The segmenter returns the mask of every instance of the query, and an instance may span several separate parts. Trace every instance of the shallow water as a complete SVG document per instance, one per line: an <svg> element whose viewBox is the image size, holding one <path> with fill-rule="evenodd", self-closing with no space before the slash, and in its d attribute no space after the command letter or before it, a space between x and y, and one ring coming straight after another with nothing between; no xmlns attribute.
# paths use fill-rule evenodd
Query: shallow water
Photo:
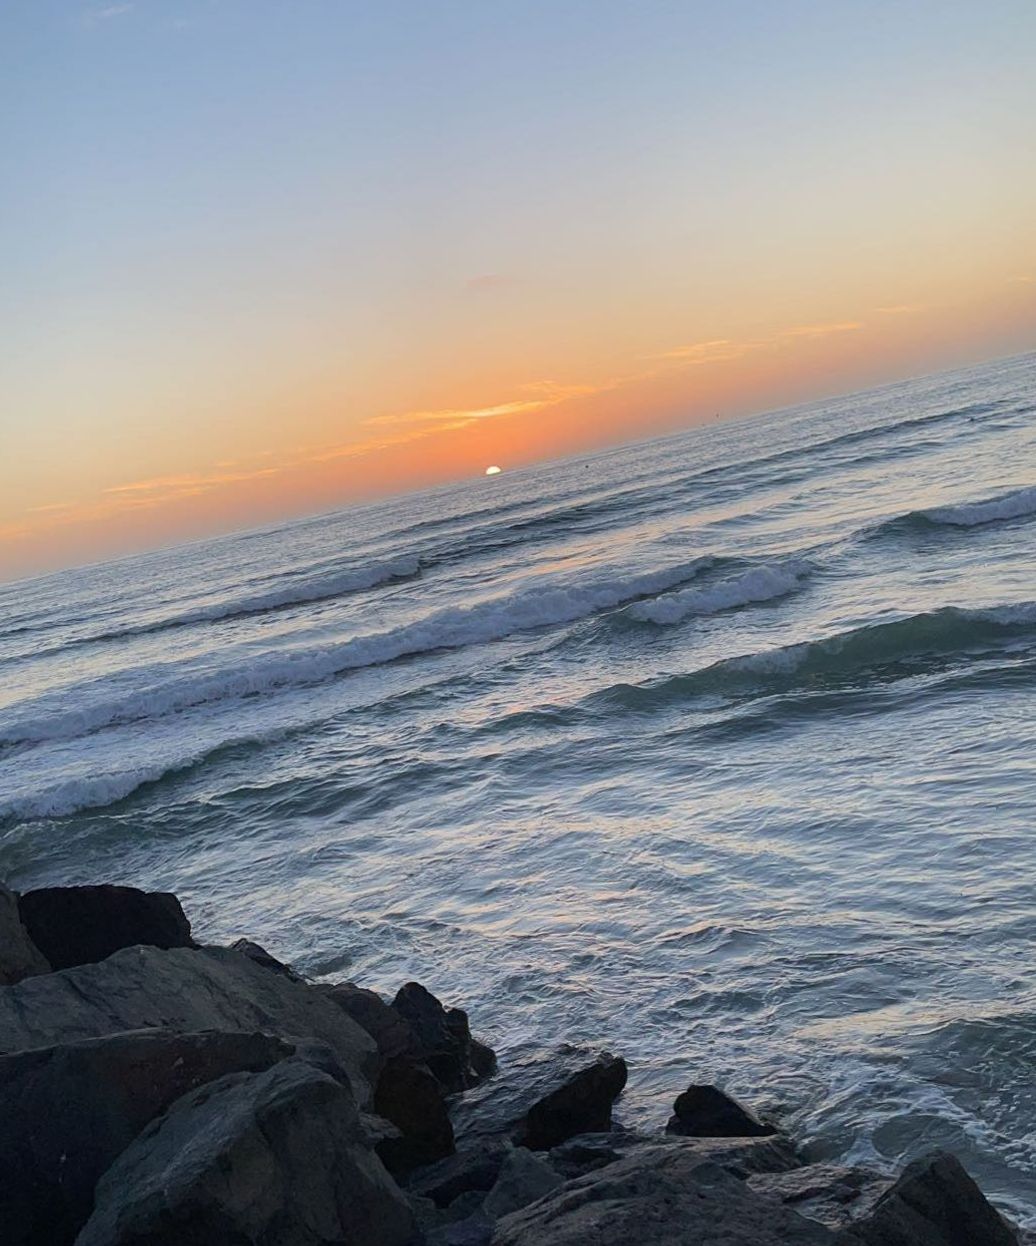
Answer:
<svg viewBox="0 0 1036 1246"><path fill-rule="evenodd" d="M659 1124L687 1080L716 1080L772 1114L813 1154L894 1165L933 1145L950 1146L1003 1206L1036 1223L1036 976L1033 971L1036 798L1036 356L1032 355L269 529L0 588L0 871L15 886L106 880L177 890L203 938L250 935L313 975L348 976L387 990L412 977L471 1010L477 1028L505 1055L581 1040L626 1054L634 1070L621 1113L628 1123Z"/></svg>

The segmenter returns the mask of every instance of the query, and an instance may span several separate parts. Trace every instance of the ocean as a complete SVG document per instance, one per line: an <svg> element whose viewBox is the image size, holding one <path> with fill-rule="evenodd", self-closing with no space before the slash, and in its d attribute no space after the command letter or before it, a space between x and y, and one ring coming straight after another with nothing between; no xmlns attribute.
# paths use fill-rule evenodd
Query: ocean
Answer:
<svg viewBox="0 0 1036 1246"><path fill-rule="evenodd" d="M632 1069L619 1120L659 1128L688 1081L715 1081L777 1119L810 1156L893 1167L936 1144L954 1150L993 1199L1030 1224L1036 1210L1036 354L750 418L712 422L682 434L268 528L0 587L0 873L16 888L104 880L177 891L203 940L251 936L308 974L391 990L414 978L469 1013L505 1063L579 1043L624 1054Z"/></svg>

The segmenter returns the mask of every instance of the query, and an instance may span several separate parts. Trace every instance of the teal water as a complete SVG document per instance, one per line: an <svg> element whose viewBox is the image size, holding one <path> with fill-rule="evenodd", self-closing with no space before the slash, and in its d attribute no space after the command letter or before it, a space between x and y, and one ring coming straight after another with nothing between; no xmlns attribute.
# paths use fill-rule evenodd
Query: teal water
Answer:
<svg viewBox="0 0 1036 1246"><path fill-rule="evenodd" d="M0 872L16 887L107 879L178 891L203 939L253 936L312 975L347 976L389 990L411 977L466 1007L504 1058L570 1041L609 1045L634 1067L622 1118L657 1125L687 1080L716 1080L778 1117L811 1154L892 1166L935 1144L955 1149L989 1192L1022 1218L1036 1218L1036 852L1036 355L1026 356L340 513L0 588Z"/></svg>

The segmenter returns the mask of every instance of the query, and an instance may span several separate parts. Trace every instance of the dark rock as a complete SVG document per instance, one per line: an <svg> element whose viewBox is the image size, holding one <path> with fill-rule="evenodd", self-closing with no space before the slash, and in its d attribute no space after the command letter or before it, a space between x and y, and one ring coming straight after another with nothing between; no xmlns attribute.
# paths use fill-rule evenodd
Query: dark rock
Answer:
<svg viewBox="0 0 1036 1246"><path fill-rule="evenodd" d="M547 1150L578 1134L610 1130L612 1105L627 1083L627 1068L624 1059L604 1053L592 1064L583 1068L532 1106L515 1134L515 1142L532 1150Z"/></svg>
<svg viewBox="0 0 1036 1246"><path fill-rule="evenodd" d="M290 966L280 961L259 944L246 938L240 938L231 945L231 949L248 957L257 964L273 972L278 973L295 981L303 981L302 977Z"/></svg>
<svg viewBox="0 0 1036 1246"><path fill-rule="evenodd" d="M935 1152L908 1165L896 1182L879 1198L870 1215L842 1233L837 1240L845 1246L1016 1246L1018 1236L987 1200L956 1158L945 1152Z"/></svg>
<svg viewBox="0 0 1036 1246"><path fill-rule="evenodd" d="M470 1040L470 1065L478 1081L482 1081L494 1074L497 1069L497 1058L495 1052L487 1045L472 1036Z"/></svg>
<svg viewBox="0 0 1036 1246"><path fill-rule="evenodd" d="M414 1195L429 1198L440 1208L450 1205L463 1194L474 1191L485 1193L496 1183L507 1149L503 1144L489 1144L484 1147L467 1148L411 1174L407 1188Z"/></svg>
<svg viewBox="0 0 1036 1246"><path fill-rule="evenodd" d="M887 1185L887 1181L878 1174L865 1170L824 1163L805 1166L785 1172L755 1173L748 1176L748 1185L758 1193L776 1199L810 1219L816 1220L832 1229L842 1229L869 1210Z"/></svg>
<svg viewBox="0 0 1036 1246"><path fill-rule="evenodd" d="M675 1100L674 1113L666 1127L668 1133L691 1137L767 1137L777 1133L776 1128L759 1120L751 1111L713 1085L692 1085Z"/></svg>
<svg viewBox="0 0 1036 1246"><path fill-rule="evenodd" d="M386 1003L376 992L349 983L318 986L323 993L369 1033L376 1043L380 1054L386 1059L404 1055L417 1055L417 1044L411 1027L396 1009Z"/></svg>
<svg viewBox="0 0 1036 1246"><path fill-rule="evenodd" d="M495 1055L481 1043L474 1054L467 1013L457 1008L445 1009L437 998L419 984L411 982L404 985L397 993L392 1006L407 1023L412 1033L414 1045L411 1054L429 1067L447 1093L454 1093L477 1085L486 1074L478 1069L491 1071L495 1064Z"/></svg>
<svg viewBox="0 0 1036 1246"><path fill-rule="evenodd" d="M378 1154L390 1172L399 1175L452 1154L455 1148L453 1131L440 1084L427 1068L404 1055L387 1061L377 1081L373 1105L376 1113L392 1123L400 1132L401 1137L387 1139L378 1145Z"/></svg>
<svg viewBox="0 0 1036 1246"><path fill-rule="evenodd" d="M33 942L20 920L17 895L0 883L0 987L16 983L29 976L48 973L51 967Z"/></svg>
<svg viewBox="0 0 1036 1246"><path fill-rule="evenodd" d="M832 1246L836 1237L829 1230L750 1190L746 1184L716 1165L701 1161L691 1146L662 1144L637 1148L629 1156L587 1176L570 1181L537 1202L498 1221L492 1246L683 1246Z"/></svg>
<svg viewBox="0 0 1036 1246"><path fill-rule="evenodd" d="M246 957L224 948L158 950L147 946L123 949L102 962L28 979L0 991L0 1054L143 1028L163 1028L184 1032L214 1029L244 1032L261 1031L292 1041L314 1039L327 1043L348 1076L354 1094L362 1107L370 1101L372 1080L378 1070L375 1044L366 1032L316 990L263 969Z"/></svg>
<svg viewBox="0 0 1036 1246"><path fill-rule="evenodd" d="M138 945L146 945L166 949L193 946L190 927L176 896L170 893L146 892L130 887L102 885L46 888L25 893L19 897L19 913L26 930L55 971L101 961L120 949Z"/></svg>
<svg viewBox="0 0 1036 1246"><path fill-rule="evenodd" d="M484 1214L493 1219L497 1219L529 1205L558 1187L562 1184L562 1178L544 1159L523 1147L513 1149L505 1155L496 1183L486 1197L483 1207Z"/></svg>
<svg viewBox="0 0 1036 1246"><path fill-rule="evenodd" d="M0 1218L4 1246L61 1246L72 1243L89 1216L98 1179L144 1127L181 1096L199 1086L235 1072L260 1072L293 1053L291 1045L267 1035L213 1032L186 1034L151 1029L0 1057Z"/></svg>
<svg viewBox="0 0 1036 1246"><path fill-rule="evenodd" d="M467 1218L441 1226L427 1233L425 1240L426 1246L489 1246L492 1237L494 1225L492 1220L480 1213L475 1213Z"/></svg>
<svg viewBox="0 0 1036 1246"><path fill-rule="evenodd" d="M634 1132L612 1132L608 1133L579 1135L552 1149L549 1156L551 1164L566 1180L588 1174L635 1153L638 1148L666 1145L679 1148L700 1163L712 1163L742 1179L758 1174L793 1174L800 1166L800 1161L789 1141L778 1136L756 1139L711 1139L683 1138L672 1135L647 1138Z"/></svg>
<svg viewBox="0 0 1036 1246"><path fill-rule="evenodd" d="M332 1242L340 1246L405 1246L414 1235L414 1221L403 1195L363 1142L358 1113L347 1088L305 1062L291 1058L258 1075L233 1075L186 1095L136 1139L98 1183L95 1210L76 1243L80 1246L309 1246Z"/></svg>

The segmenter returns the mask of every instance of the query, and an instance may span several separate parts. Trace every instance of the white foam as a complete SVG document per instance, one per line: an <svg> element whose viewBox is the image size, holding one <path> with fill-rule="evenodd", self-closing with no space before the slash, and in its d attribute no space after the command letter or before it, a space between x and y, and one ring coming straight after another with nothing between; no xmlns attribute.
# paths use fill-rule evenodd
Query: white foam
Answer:
<svg viewBox="0 0 1036 1246"><path fill-rule="evenodd" d="M1006 520L1036 513L1036 487L1026 487L992 498L975 502L938 507L917 512L932 523L968 527L1000 520Z"/></svg>
<svg viewBox="0 0 1036 1246"><path fill-rule="evenodd" d="M750 604L774 599L792 592L810 572L810 564L801 560L792 560L787 563L754 567L741 574L702 588L690 588L631 606L628 613L636 619L657 624L673 624L692 616L708 615Z"/></svg>

